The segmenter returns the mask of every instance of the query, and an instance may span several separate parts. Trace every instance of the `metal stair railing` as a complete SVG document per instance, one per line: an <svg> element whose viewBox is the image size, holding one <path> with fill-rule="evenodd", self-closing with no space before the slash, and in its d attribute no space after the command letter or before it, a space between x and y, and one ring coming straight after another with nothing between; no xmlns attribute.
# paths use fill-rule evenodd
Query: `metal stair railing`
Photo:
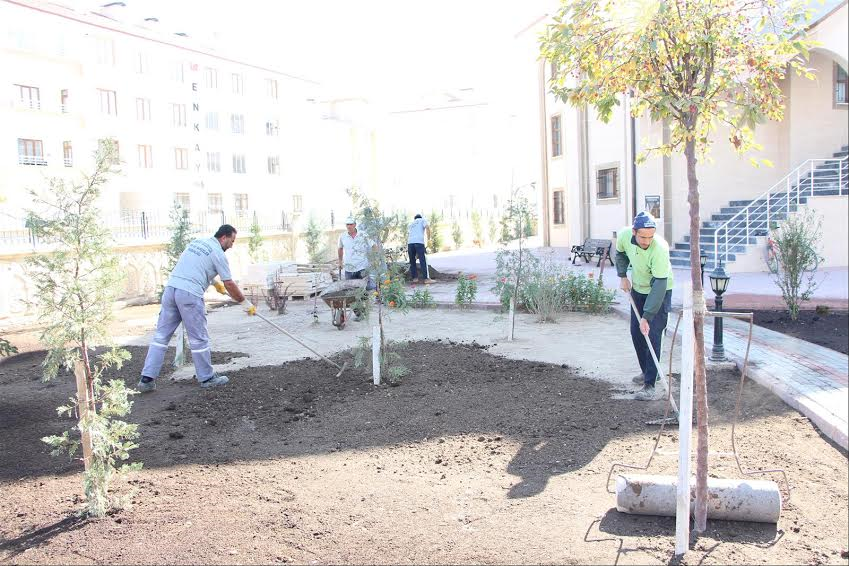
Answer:
<svg viewBox="0 0 849 566"><path fill-rule="evenodd" d="M793 205L800 206L802 197L816 196L817 190L837 190L839 195L849 194L848 176L844 170L847 166L847 157L841 158L809 159L797 167L722 224L713 229L714 251L713 262L715 266L720 257L720 238L723 234L724 258L728 262L729 247L741 244L748 245L752 236L762 229L768 234L773 217L783 214L790 215Z"/></svg>

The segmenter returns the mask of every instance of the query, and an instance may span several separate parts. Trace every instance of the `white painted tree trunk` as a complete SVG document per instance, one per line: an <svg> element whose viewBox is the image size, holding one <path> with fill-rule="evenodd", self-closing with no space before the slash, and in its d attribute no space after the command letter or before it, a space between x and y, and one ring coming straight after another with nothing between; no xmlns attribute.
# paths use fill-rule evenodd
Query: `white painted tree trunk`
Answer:
<svg viewBox="0 0 849 566"><path fill-rule="evenodd" d="M373 380L373 385L380 385L381 381L381 350L380 352L381 344L381 334L379 326L373 326L372 343L372 358Z"/></svg>
<svg viewBox="0 0 849 566"><path fill-rule="evenodd" d="M691 445L692 431L694 350L693 331L692 291L690 282L684 282L683 297L684 302L683 319L682 345L681 350L682 354L680 385L679 412L679 459L677 491L675 555L681 556L689 549L690 519Z"/></svg>

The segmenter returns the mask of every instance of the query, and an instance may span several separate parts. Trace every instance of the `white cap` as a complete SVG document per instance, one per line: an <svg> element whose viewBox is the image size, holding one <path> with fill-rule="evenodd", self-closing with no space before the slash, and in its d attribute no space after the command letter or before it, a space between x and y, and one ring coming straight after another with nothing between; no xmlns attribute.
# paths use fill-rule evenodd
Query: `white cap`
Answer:
<svg viewBox="0 0 849 566"><path fill-rule="evenodd" d="M348 224L356 224L356 222L354 218L350 216L346 218L345 222L346 226Z"/></svg>

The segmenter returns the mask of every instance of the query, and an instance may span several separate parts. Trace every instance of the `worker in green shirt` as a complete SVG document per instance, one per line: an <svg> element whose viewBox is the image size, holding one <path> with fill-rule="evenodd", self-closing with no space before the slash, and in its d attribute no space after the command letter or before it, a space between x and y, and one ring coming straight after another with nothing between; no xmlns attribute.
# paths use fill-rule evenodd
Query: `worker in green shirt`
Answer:
<svg viewBox="0 0 849 566"><path fill-rule="evenodd" d="M640 314L640 320L632 310L630 328L633 345L639 362L641 373L632 379L635 384L644 386L634 395L637 400L655 400L655 382L659 376L644 336L648 336L656 354L660 357L663 335L671 305L673 274L670 259L669 246L665 240L656 234L656 220L647 212L640 212L634 219L632 227L625 227L617 233L615 263L622 290L630 293ZM631 266L631 281L627 272Z"/></svg>

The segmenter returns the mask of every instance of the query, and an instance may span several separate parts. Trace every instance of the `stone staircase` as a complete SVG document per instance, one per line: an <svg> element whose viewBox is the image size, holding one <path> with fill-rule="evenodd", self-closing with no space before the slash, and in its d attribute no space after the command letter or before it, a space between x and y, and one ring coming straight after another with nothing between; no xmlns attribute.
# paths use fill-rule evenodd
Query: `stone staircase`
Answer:
<svg viewBox="0 0 849 566"><path fill-rule="evenodd" d="M711 216L710 220L703 221L700 231L700 247L708 257L705 269L714 269L717 254L723 264L733 263L741 256L753 250L762 238L768 235L770 225L774 226L796 211L812 196L849 195L849 164L847 160L849 146L844 146L832 158L809 160L792 171L770 189L755 199L731 201ZM670 252L673 268L690 268L690 238L687 234L682 242L676 242Z"/></svg>

